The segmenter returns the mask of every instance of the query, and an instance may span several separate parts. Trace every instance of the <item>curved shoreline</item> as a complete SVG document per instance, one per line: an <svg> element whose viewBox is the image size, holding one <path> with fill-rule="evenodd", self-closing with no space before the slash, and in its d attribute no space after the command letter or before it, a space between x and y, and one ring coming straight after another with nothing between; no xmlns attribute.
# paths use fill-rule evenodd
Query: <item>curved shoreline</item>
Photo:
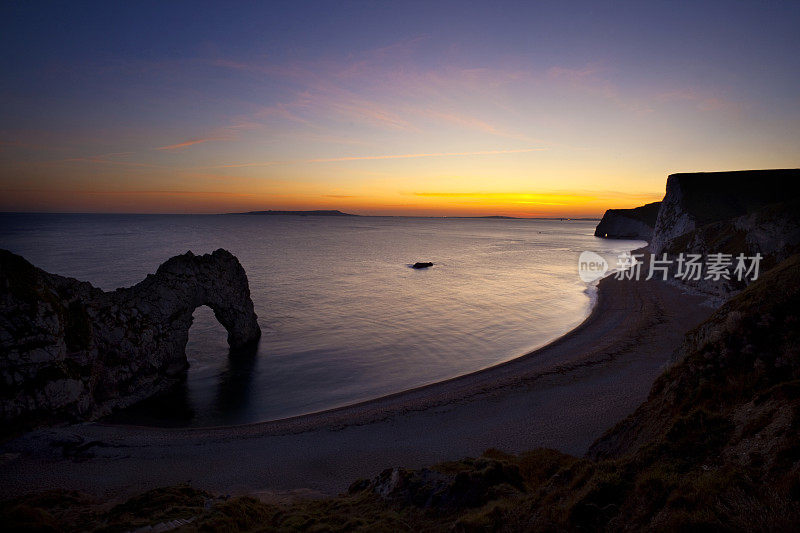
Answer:
<svg viewBox="0 0 800 533"><path fill-rule="evenodd" d="M69 488L110 497L127 495L154 487L189 481L199 487L227 493L306 488L331 493L341 491L355 478L373 476L386 467L401 465L412 467L479 454L489 446L516 452L540 446L553 447L569 453L583 454L592 441L638 406L687 330L703 320L712 310L700 305L701 299L660 282L619 281L607 278L599 282L596 306L579 326L550 343L521 357L472 373L360 403L297 417L245 425L205 428L161 428L109 425L94 423L36 430L2 446L0 495L47 488Z"/></svg>
<svg viewBox="0 0 800 533"><path fill-rule="evenodd" d="M257 428L272 425L283 428L286 424L301 425L303 421L321 417L329 417L341 412L347 417L350 410L360 410L376 403L399 399L408 394L424 394L429 389L487 372L491 372L498 368L528 357L532 357L579 330L587 323L598 308L599 300L599 288L595 286L594 291L589 296L589 311L587 315L581 322L561 334L526 352L479 369L429 383L371 398L329 408L275 419L226 425L188 426L163 426L110 421L106 422L99 420L91 422L95 425L109 427L125 427L143 431L151 430L159 432L164 431L177 433L182 431L191 432L201 432L205 431L214 432L234 429Z"/></svg>
<svg viewBox="0 0 800 533"><path fill-rule="evenodd" d="M332 417L345 419L350 423L357 423L358 416L367 416L367 420L360 423L369 423L368 414L380 409L386 417L397 413L391 410L403 405L397 412L428 409L439 404L434 400L437 388L454 386L456 381L473 380L481 374L494 372L501 367L532 357L571 336L580 332L598 311L599 303L599 289L596 289L593 305L589 313L580 324L531 351L501 362L456 376L369 399L327 409L271 420L231 425L174 427L95 421L93 425L112 428L130 428L136 431L145 432L149 431L160 432L202 434L230 433L232 429L242 434L247 434L251 429L256 435L294 433L313 430L321 426L330 426ZM474 389L471 381L466 388ZM459 399L467 399L470 394Z"/></svg>

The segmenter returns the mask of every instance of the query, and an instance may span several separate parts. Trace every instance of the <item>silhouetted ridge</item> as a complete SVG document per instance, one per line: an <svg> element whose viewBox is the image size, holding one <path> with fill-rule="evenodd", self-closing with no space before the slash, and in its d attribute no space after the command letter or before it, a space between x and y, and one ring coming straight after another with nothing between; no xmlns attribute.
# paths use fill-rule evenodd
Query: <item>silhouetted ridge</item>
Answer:
<svg viewBox="0 0 800 533"><path fill-rule="evenodd" d="M342 212L338 210L319 210L297 211L271 210L266 210L264 211L254 211L239 213L232 213L234 214L257 215L286 215L309 216L359 216L352 214Z"/></svg>

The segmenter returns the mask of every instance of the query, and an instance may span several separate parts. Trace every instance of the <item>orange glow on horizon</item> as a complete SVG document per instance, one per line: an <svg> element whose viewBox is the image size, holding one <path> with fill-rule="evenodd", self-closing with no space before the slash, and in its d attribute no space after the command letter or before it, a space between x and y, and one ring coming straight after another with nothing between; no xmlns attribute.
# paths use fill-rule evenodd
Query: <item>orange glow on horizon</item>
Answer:
<svg viewBox="0 0 800 533"><path fill-rule="evenodd" d="M796 89L795 28L772 9L773 28L742 16L739 27L761 31L752 54L738 54L738 32L725 27L716 38L700 38L682 15L670 20L691 54L666 49L644 32L628 32L631 10L618 17L613 10L576 22L571 9L559 13L567 31L551 33L553 21L536 13L551 10L532 1L505 10L486 5L473 20L453 19L448 9L434 8L429 19L408 6L408 26L390 16L402 3L365 10L353 6L354 17L330 17L322 10L286 9L286 15L342 27L322 41L315 25L288 23L265 3L246 16L247 9L197 15L212 25L236 19L263 21L263 25L234 24L200 44L193 25L153 34L152 25L173 20L136 9L127 17L113 16L121 30L83 32L77 46L63 46L63 28L82 29L86 18L104 10L71 10L53 18L54 32L37 8L17 6L27 16L12 20L9 36L24 54L11 53L0 106L4 120L0 135L0 211L170 213L216 213L271 209L288 210L334 209L368 215L599 217L608 209L636 207L662 198L669 173L797 167L799 110ZM760 57L770 57L771 76L752 75L766 68ZM664 7L667 20L676 12Z"/></svg>
<svg viewBox="0 0 800 533"><path fill-rule="evenodd" d="M600 218L606 209L634 207L661 199L659 194L618 195L603 191L574 193L560 192L525 193L465 192L416 192L384 197L352 194L304 194L294 193L272 194L239 192L172 190L101 191L97 190L55 191L10 190L3 191L4 205L23 205L30 211L76 212L181 213L221 213L263 210L301 210L334 209L362 215L421 216L492 216L576 218Z"/></svg>

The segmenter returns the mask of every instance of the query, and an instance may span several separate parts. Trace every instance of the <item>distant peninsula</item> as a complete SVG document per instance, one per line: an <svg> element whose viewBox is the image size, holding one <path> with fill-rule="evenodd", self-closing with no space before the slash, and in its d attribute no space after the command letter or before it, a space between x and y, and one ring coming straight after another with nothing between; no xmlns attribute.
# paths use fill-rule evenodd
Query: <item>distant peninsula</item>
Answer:
<svg viewBox="0 0 800 533"><path fill-rule="evenodd" d="M318 210L296 211L274 210L264 210L262 211L253 211L238 213L230 213L230 214L253 215L265 215L270 216L285 215L308 216L360 216L355 214L345 213L338 210Z"/></svg>

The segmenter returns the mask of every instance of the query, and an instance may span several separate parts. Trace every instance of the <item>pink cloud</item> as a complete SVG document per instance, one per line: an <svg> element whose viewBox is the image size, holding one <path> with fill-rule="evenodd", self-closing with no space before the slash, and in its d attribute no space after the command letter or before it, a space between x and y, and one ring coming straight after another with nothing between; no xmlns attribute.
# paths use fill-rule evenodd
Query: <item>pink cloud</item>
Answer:
<svg viewBox="0 0 800 533"><path fill-rule="evenodd" d="M657 94L654 99L659 102L668 102L683 101L693 103L696 108L702 111L727 111L735 113L741 112L745 107L742 103L706 93L698 90L690 89L677 89L666 92Z"/></svg>
<svg viewBox="0 0 800 533"><path fill-rule="evenodd" d="M58 161L58 163L64 162L81 163L89 163L101 165L113 165L127 167L158 168L166 168L161 166L138 162L125 160L129 156L133 155L133 152L118 152L114 153L69 158Z"/></svg>
<svg viewBox="0 0 800 533"><path fill-rule="evenodd" d="M330 158L317 158L297 160L272 161L219 165L212 168L239 168L269 166L281 164L298 163L317 163L340 162L368 160L382 160L439 157L449 157L472 156L495 155L525 153L548 150L543 147L530 147L532 148L497 150L491 150L452 152L415 153L403 154L389 154L365 156L350 156Z"/></svg>
<svg viewBox="0 0 800 533"><path fill-rule="evenodd" d="M596 75L602 70L595 66L588 65L578 69L556 66L552 67L547 70L547 77L551 79L564 80L575 83L584 83L588 80L596 79Z"/></svg>
<svg viewBox="0 0 800 533"><path fill-rule="evenodd" d="M241 131L253 130L262 127L259 123L249 120L242 119L237 121L232 124L216 130L211 136L198 138L193 138L179 143L158 147L157 150L167 151L180 150L194 145L216 141L229 141L237 139Z"/></svg>
<svg viewBox="0 0 800 533"><path fill-rule="evenodd" d="M214 141L226 139L218 138L213 138L191 139L180 143L159 147L155 148L158 150L175 150L184 148L198 144Z"/></svg>
<svg viewBox="0 0 800 533"><path fill-rule="evenodd" d="M479 151L457 152L418 153L392 155L358 156L331 158L309 159L304 162L333 162L365 160L399 159L414 158L460 156L491 155L521 153L546 150L544 148L528 148L524 149L504 150L489 150Z"/></svg>
<svg viewBox="0 0 800 533"><path fill-rule="evenodd" d="M519 133L511 132L477 118L469 115L451 112L446 112L429 109L416 109L415 112L426 117L453 124L464 128L489 134L495 136L519 140L527 142L543 142L542 140L533 138Z"/></svg>

